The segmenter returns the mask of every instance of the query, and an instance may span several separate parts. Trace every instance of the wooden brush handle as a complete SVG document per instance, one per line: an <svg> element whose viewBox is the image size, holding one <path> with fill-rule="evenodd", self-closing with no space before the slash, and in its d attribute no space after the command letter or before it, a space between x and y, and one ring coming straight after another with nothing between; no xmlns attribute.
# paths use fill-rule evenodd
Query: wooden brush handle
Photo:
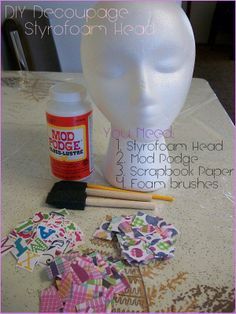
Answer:
<svg viewBox="0 0 236 314"><path fill-rule="evenodd" d="M86 200L86 206L102 207L106 207L125 208L133 208L138 210L141 209L153 210L156 209L156 204L153 202L144 202L125 200L111 199L107 198L95 197L87 197Z"/></svg>
<svg viewBox="0 0 236 314"><path fill-rule="evenodd" d="M91 188L87 188L86 190L86 194L89 196L94 196L108 198L120 199L127 200L133 200L146 202L148 201L149 203L152 199L152 195L148 194L141 194L129 192L130 193L125 193L118 191L100 190L93 189Z"/></svg>
<svg viewBox="0 0 236 314"><path fill-rule="evenodd" d="M119 191L125 193L129 193L131 191L132 193L139 194L143 194L148 192L136 191L127 190L119 188L118 188L107 186L100 185L91 183L87 183L87 187L89 188L96 189L104 190L115 191ZM173 201L175 197L162 195L156 194L152 194L152 199L158 199L168 201Z"/></svg>

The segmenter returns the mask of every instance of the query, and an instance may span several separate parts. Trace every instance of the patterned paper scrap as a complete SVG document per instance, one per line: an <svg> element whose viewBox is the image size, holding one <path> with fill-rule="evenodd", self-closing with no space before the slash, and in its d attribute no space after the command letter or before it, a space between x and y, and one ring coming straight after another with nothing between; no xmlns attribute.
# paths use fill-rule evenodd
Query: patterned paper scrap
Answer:
<svg viewBox="0 0 236 314"><path fill-rule="evenodd" d="M81 255L78 253L67 254L57 258L45 268L50 279L55 279L56 287L52 291L45 289L45 292L41 294L40 303L40 311L45 308L54 311L60 306L60 312L89 312L93 313L106 312L111 312L113 299L115 294L123 291L130 287L127 279L124 275L124 265L122 262L110 257L105 257L98 253L94 252L87 255ZM49 302L48 297L50 293L53 294L54 302ZM55 290L56 289L57 295L55 298ZM61 307L61 301L63 305Z"/></svg>
<svg viewBox="0 0 236 314"><path fill-rule="evenodd" d="M108 227L107 230L111 232L113 231L114 232L119 232L118 225L119 227L120 223L124 220L124 217L120 216L114 216L110 222Z"/></svg>
<svg viewBox="0 0 236 314"><path fill-rule="evenodd" d="M53 312L60 312L60 311L63 307L63 303L56 288L53 286L49 287L49 288L42 290L40 297L40 312L48 313Z"/></svg>
<svg viewBox="0 0 236 314"><path fill-rule="evenodd" d="M113 236L112 237L112 232L110 231L108 231L108 226L109 228L110 222L108 221L106 221L102 223L97 229L94 234L94 237L97 238L103 239L106 240L112 240Z"/></svg>
<svg viewBox="0 0 236 314"><path fill-rule="evenodd" d="M125 237L120 236L118 239L122 252L122 254L127 261L131 264L135 262L142 263L140 262L146 263L152 259L153 259L153 255L152 251L148 248L148 243L145 241L141 239L134 239L124 236Z"/></svg>
<svg viewBox="0 0 236 314"><path fill-rule="evenodd" d="M164 260L173 257L175 249L172 245L176 242L176 237L179 233L177 229L172 225L165 222L163 218L146 214L142 212L138 212L135 216L119 217L115 216L110 223L106 222L106 230L112 231L115 235L117 237L122 257L130 264L140 263L145 264L152 260ZM94 236L103 239L105 238L99 234L95 232Z"/></svg>
<svg viewBox="0 0 236 314"><path fill-rule="evenodd" d="M1 254L3 255L11 252L17 260L17 267L23 268L31 272L37 264L44 266L53 261L55 257L60 256L65 253L75 250L78 246L82 244L83 234L78 225L64 216L69 214L65 209L60 210L56 210L50 213L37 212L31 217L17 225L9 234L8 236L2 239L1 246Z"/></svg>
<svg viewBox="0 0 236 314"><path fill-rule="evenodd" d="M111 302L110 301L106 301L105 297L100 297L95 299L89 300L88 301L81 304L78 304L76 307L77 312L88 312L88 310L93 310L94 313L105 313L107 308L107 304Z"/></svg>
<svg viewBox="0 0 236 314"><path fill-rule="evenodd" d="M18 267L26 270L32 272L40 256L40 254L32 252L31 250L27 250L24 254L20 256L16 265Z"/></svg>
<svg viewBox="0 0 236 314"><path fill-rule="evenodd" d="M1 239L1 254L2 256L6 254L11 251L14 247L14 241L10 236L6 236Z"/></svg>
<svg viewBox="0 0 236 314"><path fill-rule="evenodd" d="M68 272L64 278L62 279L64 280L57 280L56 282L58 290L59 295L63 302L70 299L72 295L73 282L72 277L72 273Z"/></svg>
<svg viewBox="0 0 236 314"><path fill-rule="evenodd" d="M11 252L17 260L28 250L29 250L29 249L25 240L24 239L19 237L20 238L15 239L14 243L14 247L12 248Z"/></svg>

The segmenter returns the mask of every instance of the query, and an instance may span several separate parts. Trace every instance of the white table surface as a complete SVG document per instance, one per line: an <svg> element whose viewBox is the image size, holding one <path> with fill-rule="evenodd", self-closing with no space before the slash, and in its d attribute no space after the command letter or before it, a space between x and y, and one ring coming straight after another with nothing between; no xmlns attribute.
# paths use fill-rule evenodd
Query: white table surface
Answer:
<svg viewBox="0 0 236 314"><path fill-rule="evenodd" d="M181 312L195 311L212 312L223 312L228 309L232 310L233 302L233 212L232 176L223 175L216 178L218 189L168 188L159 192L168 195L172 195L176 198L174 202L157 201L159 206L155 214L159 215L177 227L181 233L177 240L175 257L169 261L156 263L155 265L127 268L127 274L132 286L128 293L119 296L114 306L114 311L168 312L172 311ZM58 81L71 80L81 83L83 79L81 74L37 72L24 74L16 72L4 72L2 78L2 218L2 235L8 234L12 228L38 210L51 211L45 204L45 197L56 180L50 176L47 145L47 130L45 120L45 108L49 87ZM223 141L223 151L200 151L196 153L199 158L198 164L194 164L193 168L200 165L212 168L232 168L233 125L216 96L206 81L201 79L193 79L190 91L184 107L173 126L174 138L166 141L176 143L186 143L190 146L193 141L208 143L215 143ZM32 274L16 268L16 260L9 254L2 258L2 312L38 312L39 291L51 284L42 274L42 270L38 265ZM107 253L113 252L113 247L91 239L96 227L103 221L105 215L135 214L135 210L125 210L86 208L85 211L72 211L71 218L78 223L85 234L85 246ZM107 145L107 138L103 127L109 128L109 123L98 110L94 107L94 149L96 174L89 180L98 183L105 183L101 171L101 164ZM175 178L186 182L196 179L196 174L193 178L183 177ZM214 181L213 176L200 179Z"/></svg>

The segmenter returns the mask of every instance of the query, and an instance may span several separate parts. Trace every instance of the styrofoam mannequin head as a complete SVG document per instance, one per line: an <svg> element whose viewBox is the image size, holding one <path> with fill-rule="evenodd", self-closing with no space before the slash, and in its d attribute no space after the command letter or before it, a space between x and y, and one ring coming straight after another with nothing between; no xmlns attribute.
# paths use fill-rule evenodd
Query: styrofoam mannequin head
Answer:
<svg viewBox="0 0 236 314"><path fill-rule="evenodd" d="M107 19L94 18L89 21L89 25L105 25L107 33L98 30L91 34L83 36L81 46L81 54L83 71L89 92L95 103L111 123L113 127L126 130L130 129L145 128L167 130L179 113L185 101L191 82L195 58L195 43L191 26L183 10L176 3L155 1L151 2L144 1L135 3L129 2L100 2L96 5L95 10L114 8L118 10L124 8L128 11L125 17L121 16L116 22L112 22ZM121 23L123 27L130 25L135 29L124 33L115 33L115 27L121 29ZM141 26L146 26L143 32Z"/></svg>

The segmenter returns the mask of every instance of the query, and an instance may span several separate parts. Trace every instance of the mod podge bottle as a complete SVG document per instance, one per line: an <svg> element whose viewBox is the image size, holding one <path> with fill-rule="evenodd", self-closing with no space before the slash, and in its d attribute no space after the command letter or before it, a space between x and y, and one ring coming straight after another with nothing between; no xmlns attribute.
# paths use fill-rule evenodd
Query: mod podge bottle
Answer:
<svg viewBox="0 0 236 314"><path fill-rule="evenodd" d="M47 110L46 114L48 127L48 140L50 161L52 174L60 179L69 180L80 180L89 176L93 170L92 147L92 108L90 103L86 97L86 89L81 85L69 82L59 83L50 88L50 99L47 106Z"/></svg>

